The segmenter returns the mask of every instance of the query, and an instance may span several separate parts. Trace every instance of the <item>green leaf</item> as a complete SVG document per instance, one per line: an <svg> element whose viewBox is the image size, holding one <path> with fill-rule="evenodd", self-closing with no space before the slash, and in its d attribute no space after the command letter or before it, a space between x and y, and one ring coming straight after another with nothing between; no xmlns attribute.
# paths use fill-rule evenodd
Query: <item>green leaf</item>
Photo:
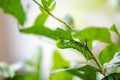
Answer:
<svg viewBox="0 0 120 80"><path fill-rule="evenodd" d="M21 25L23 25L26 19L26 16L22 6L20 0L0 0L0 6L4 11L6 13L10 14L16 18L17 18L17 19Z"/></svg>
<svg viewBox="0 0 120 80"><path fill-rule="evenodd" d="M44 25L48 17L48 14L42 13L39 15L38 16L35 21L34 24L35 25Z"/></svg>
<svg viewBox="0 0 120 80"><path fill-rule="evenodd" d="M52 70L55 69L57 69L65 67L69 67L70 65L71 64L67 61L63 59L63 58L58 51L55 50L54 52L53 59L53 64L54 64L52 68ZM59 62L59 63L58 64L58 62Z"/></svg>
<svg viewBox="0 0 120 80"><path fill-rule="evenodd" d="M52 11L55 7L56 4L54 0L41 0L43 7L46 11Z"/></svg>
<svg viewBox="0 0 120 80"><path fill-rule="evenodd" d="M84 63L83 64L79 64L75 66L69 68L59 69L52 71L51 74L54 74L66 71L92 71L90 70L95 71L100 71L100 70L92 66L88 65Z"/></svg>
<svg viewBox="0 0 120 80"><path fill-rule="evenodd" d="M48 37L52 39L56 40L57 38L54 33L54 31L48 28L41 25L37 26L39 25L36 25L29 28L21 29L20 28L20 32L30 34L39 35Z"/></svg>
<svg viewBox="0 0 120 80"><path fill-rule="evenodd" d="M51 4L52 4L54 0L48 0L47 2L49 7Z"/></svg>
<svg viewBox="0 0 120 80"><path fill-rule="evenodd" d="M103 80L120 80L120 73L115 73L111 74L102 79Z"/></svg>
<svg viewBox="0 0 120 80"><path fill-rule="evenodd" d="M99 55L99 60L102 65L105 63L109 62L114 56L115 53L118 52L119 48L118 47L115 43L113 43L109 45L102 50Z"/></svg>
<svg viewBox="0 0 120 80"><path fill-rule="evenodd" d="M77 32L74 34L74 37L80 39L80 40L85 41L87 39L89 41L97 40L102 42L111 43L111 37L109 32L107 28L103 28L93 27L89 27L85 29Z"/></svg>
<svg viewBox="0 0 120 80"><path fill-rule="evenodd" d="M120 73L120 52L117 52L114 57L110 62L104 64L104 68L108 74L115 73Z"/></svg>
<svg viewBox="0 0 120 80"><path fill-rule="evenodd" d="M87 71L86 71L84 75L86 77L82 80L97 80L97 72L95 71L89 71L91 72Z"/></svg>
<svg viewBox="0 0 120 80"><path fill-rule="evenodd" d="M53 61L53 65L52 70L59 69L65 67L69 67L70 65L70 63L62 58L62 57L58 51L56 51L54 52ZM72 75L70 73L64 72L63 73L51 75L50 78L50 80L72 80Z"/></svg>
<svg viewBox="0 0 120 80"><path fill-rule="evenodd" d="M20 29L20 33L21 32L29 34L39 35L47 37L55 40L59 39L59 38L68 40L72 40L72 37L71 32L67 30L68 31L66 31L62 29L58 28L54 31L44 26L40 25L35 25L33 26L28 28L22 29Z"/></svg>
<svg viewBox="0 0 120 80"><path fill-rule="evenodd" d="M48 11L49 10L47 2L47 0L41 0L42 4L44 9Z"/></svg>
<svg viewBox="0 0 120 80"><path fill-rule="evenodd" d="M85 64L80 64L78 65L73 67L61 69L55 70L51 72L52 75L57 74L63 72L68 72L83 79L84 80L88 80L88 79L92 80L96 80L96 72L99 71L98 69L89 65ZM91 75L94 71L95 75L92 75L90 78L90 74L88 75L86 74L91 73ZM88 78L88 76L89 76L89 77Z"/></svg>
<svg viewBox="0 0 120 80"><path fill-rule="evenodd" d="M56 45L57 43L57 47L63 49L68 48L72 48L76 50L77 50L82 53L84 57L88 60L93 59L93 58L90 54L88 50L79 42L77 42L73 40L63 40L59 39L58 41L57 39Z"/></svg>
<svg viewBox="0 0 120 80"><path fill-rule="evenodd" d="M44 8L39 7L40 11L43 13L48 14Z"/></svg>
<svg viewBox="0 0 120 80"><path fill-rule="evenodd" d="M55 9L56 3L55 1L51 6L49 11L51 12Z"/></svg>
<svg viewBox="0 0 120 80"><path fill-rule="evenodd" d="M87 46L92 50L92 42L94 41L90 40L86 42Z"/></svg>
<svg viewBox="0 0 120 80"><path fill-rule="evenodd" d="M57 28L55 31L55 33L58 38L59 39L72 40L73 40L71 33L71 31L69 30L64 30L60 28Z"/></svg>
<svg viewBox="0 0 120 80"><path fill-rule="evenodd" d="M110 29L110 30L114 32L120 37L120 34L118 30L117 29L115 24L113 24Z"/></svg>

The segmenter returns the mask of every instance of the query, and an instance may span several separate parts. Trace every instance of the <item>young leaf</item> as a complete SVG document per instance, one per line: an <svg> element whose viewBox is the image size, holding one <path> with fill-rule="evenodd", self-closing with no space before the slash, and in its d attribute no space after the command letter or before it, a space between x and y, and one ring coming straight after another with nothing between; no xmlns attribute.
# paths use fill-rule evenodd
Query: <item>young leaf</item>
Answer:
<svg viewBox="0 0 120 80"><path fill-rule="evenodd" d="M74 37L79 39L83 41L85 41L87 38L88 42L90 39L90 41L97 40L102 42L111 43L111 37L109 32L107 28L103 28L93 27L89 27L85 29L77 32L74 34Z"/></svg>
<svg viewBox="0 0 120 80"><path fill-rule="evenodd" d="M44 9L48 11L49 10L47 2L47 0L41 0L42 4Z"/></svg>
<svg viewBox="0 0 120 80"><path fill-rule="evenodd" d="M56 3L55 1L51 6L49 12L51 12L55 9Z"/></svg>
<svg viewBox="0 0 120 80"><path fill-rule="evenodd" d="M88 60L93 59L93 58L85 47L79 42L77 42L73 40L67 40L67 41L59 39L58 41L57 39L56 45L57 43L57 47L63 49L68 48L72 48L76 50L77 50L82 53L84 57Z"/></svg>
<svg viewBox="0 0 120 80"><path fill-rule="evenodd" d="M102 50L99 55L99 60L102 65L105 63L109 62L114 56L115 53L118 52L118 48L119 49L117 45L114 43L113 43L109 45Z"/></svg>
<svg viewBox="0 0 120 80"><path fill-rule="evenodd" d="M113 24L110 29L110 30L114 32L120 37L120 34L118 30L117 29L115 24Z"/></svg>
<svg viewBox="0 0 120 80"><path fill-rule="evenodd" d="M102 79L103 80L120 80L120 73L115 73L111 74Z"/></svg>
<svg viewBox="0 0 120 80"><path fill-rule="evenodd" d="M59 69L65 67L69 67L70 65L70 63L62 58L62 57L58 51L56 51L54 52L53 61L53 65L52 70ZM64 72L63 73L51 75L50 78L50 80L72 80L72 75L70 73Z"/></svg>
<svg viewBox="0 0 120 80"><path fill-rule="evenodd" d="M56 4L54 0L41 0L43 7L46 11L50 12L54 9Z"/></svg>
<svg viewBox="0 0 120 80"><path fill-rule="evenodd" d="M73 40L71 33L71 31L69 30L64 30L60 28L57 28L55 31L55 33L58 38L59 39L72 40Z"/></svg>
<svg viewBox="0 0 120 80"><path fill-rule="evenodd" d="M17 19L21 25L23 25L26 19L26 15L21 4L20 0L0 0L0 9L1 7L4 11L6 13L10 14L16 18L17 18Z"/></svg>
<svg viewBox="0 0 120 80"><path fill-rule="evenodd" d="M39 14L34 23L34 25L44 25L48 17L48 14L42 13L40 14Z"/></svg>
<svg viewBox="0 0 120 80"><path fill-rule="evenodd" d="M54 31L48 28L41 25L36 25L29 28L21 29L20 28L20 32L29 34L40 35L48 37L52 39L56 40L57 38L54 33Z"/></svg>
<svg viewBox="0 0 120 80"><path fill-rule="evenodd" d="M120 53L118 53L120 52L116 53L113 59L109 62L104 64L104 67L106 71L108 74L115 73L120 73Z"/></svg>
<svg viewBox="0 0 120 80"><path fill-rule="evenodd" d="M80 65L74 66L74 67L70 67L70 68L58 69L58 70L55 70L51 72L52 75L57 74L62 72L68 72L83 79L84 80L90 79L90 80L96 80L96 77L95 78L93 74L91 78L87 76L90 76L90 74L89 75L87 75L89 71L92 74L93 72L96 73L97 71L99 71L97 68L91 66L86 64L79 64ZM91 71L93 71L91 72ZM95 75L96 75L96 74Z"/></svg>
<svg viewBox="0 0 120 80"><path fill-rule="evenodd" d="M54 0L48 0L47 2L49 7L51 4L52 4Z"/></svg>

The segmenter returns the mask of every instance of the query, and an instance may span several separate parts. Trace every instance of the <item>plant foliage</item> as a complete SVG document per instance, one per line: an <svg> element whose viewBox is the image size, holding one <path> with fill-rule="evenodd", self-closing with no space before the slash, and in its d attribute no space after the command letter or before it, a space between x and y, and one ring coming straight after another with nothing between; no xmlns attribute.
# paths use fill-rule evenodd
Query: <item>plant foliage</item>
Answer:
<svg viewBox="0 0 120 80"><path fill-rule="evenodd" d="M42 36L52 39L56 42L56 46L61 49L65 49L70 48L77 50L79 53L83 55L87 62L85 63L80 63L79 62L77 66L71 67L71 66L70 62L66 60L62 57L58 51L54 51L53 58L53 65L51 69L52 71L50 76L50 80L73 80L73 77L76 76L81 79L84 80L97 80L98 73L104 76L102 80L120 80L120 58L120 53L119 52L120 48L119 44L117 44L111 40L111 31L117 34L120 39L120 33L115 25L115 24L110 27L110 29L109 29L105 27L99 27L91 26L81 30L76 30L73 19L71 17L67 16L65 20L65 21L55 16L52 12L54 10L56 3L54 0L41 0L41 4L35 0L33 0L36 4L36 6L39 6L41 12L36 19L33 25L29 27L19 29L20 32L23 33L29 34L36 35L41 37ZM19 72L18 68L14 70L11 70L10 66L6 65L0 65L0 74L4 79L5 80L42 80L41 71L41 64L42 58L40 53L36 58L36 62L33 61L35 60L29 61L27 61L25 66L27 67L24 74ZM26 14L24 11L20 0L0 0L0 8L6 13L10 14L16 18L19 22L22 26L23 25L26 19ZM45 25L49 16L53 17L53 18L62 23L63 23L66 28L65 29L58 27L54 30ZM93 42L96 41L96 40L106 44L107 45L99 54L98 58L95 57L93 51L92 53L93 47ZM90 60L94 61L91 63L88 61ZM97 64L93 66L93 62Z"/></svg>
<svg viewBox="0 0 120 80"><path fill-rule="evenodd" d="M17 18L18 22L22 25L23 25L26 19L26 16L25 11L24 11L20 0L0 0L0 8L2 8L4 12L10 14L16 18Z"/></svg>

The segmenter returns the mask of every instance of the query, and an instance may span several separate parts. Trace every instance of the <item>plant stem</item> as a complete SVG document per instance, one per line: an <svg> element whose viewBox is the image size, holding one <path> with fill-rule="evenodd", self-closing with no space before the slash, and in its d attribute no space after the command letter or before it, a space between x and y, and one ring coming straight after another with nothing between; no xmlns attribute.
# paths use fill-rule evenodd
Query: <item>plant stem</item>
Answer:
<svg viewBox="0 0 120 80"><path fill-rule="evenodd" d="M36 4L46 12L55 19L60 22L64 24L65 26L66 24L66 28L67 26L70 30L71 28L71 26L67 23L57 17L45 9L35 0L33 0ZM95 57L92 52L87 45L83 42L82 42L84 47L87 48L87 49L91 55L92 57L93 55L93 58L97 65L100 69L101 71L101 75L102 73L105 77L106 75L104 68L99 64L99 63Z"/></svg>
<svg viewBox="0 0 120 80"><path fill-rule="evenodd" d="M91 55L92 57L93 55L93 58L97 65L100 69L101 71L101 75L102 73L105 77L106 75L106 73L104 69L97 60L92 52L87 45L83 42L82 42L84 47L88 50Z"/></svg>
<svg viewBox="0 0 120 80"><path fill-rule="evenodd" d="M39 7L40 5L40 9L41 8L51 16L58 21L62 23L71 30L71 25L70 25L64 21L54 15L45 9L35 0L33 0Z"/></svg>
<svg viewBox="0 0 120 80"><path fill-rule="evenodd" d="M71 26L67 23L53 15L52 13L47 13L50 15L55 19L67 26L70 30L71 28Z"/></svg>

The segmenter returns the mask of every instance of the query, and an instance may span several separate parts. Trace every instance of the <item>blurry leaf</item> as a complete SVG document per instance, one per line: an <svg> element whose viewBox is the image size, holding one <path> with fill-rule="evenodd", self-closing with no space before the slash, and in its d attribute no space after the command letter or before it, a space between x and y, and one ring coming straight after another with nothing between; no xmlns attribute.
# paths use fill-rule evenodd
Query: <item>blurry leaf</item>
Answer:
<svg viewBox="0 0 120 80"><path fill-rule="evenodd" d="M15 76L17 71L18 71L23 67L23 63L17 63L10 65L9 69L10 67L10 73L14 75Z"/></svg>
<svg viewBox="0 0 120 80"><path fill-rule="evenodd" d="M116 53L113 59L109 62L104 64L104 67L105 69L108 74L115 73L120 73L120 52L119 52L117 53Z"/></svg>
<svg viewBox="0 0 120 80"><path fill-rule="evenodd" d="M102 42L111 43L111 37L109 32L107 28L103 28L93 27L89 27L85 29L77 32L74 34L74 37L84 41L87 39L88 41L91 40L89 41L97 40Z"/></svg>
<svg viewBox="0 0 120 80"><path fill-rule="evenodd" d="M73 27L75 26L74 21L72 17L73 16L67 15L64 17L64 21L65 21L70 25Z"/></svg>
<svg viewBox="0 0 120 80"><path fill-rule="evenodd" d="M113 24L110 29L110 30L114 32L120 37L120 34L117 29L115 24Z"/></svg>
<svg viewBox="0 0 120 80"><path fill-rule="evenodd" d="M102 79L103 80L120 80L120 73L115 73L111 74Z"/></svg>
<svg viewBox="0 0 120 80"><path fill-rule="evenodd" d="M95 75L96 76L96 72L99 71L98 69L86 64L80 64L74 67L67 68L55 70L51 72L52 75L57 74L63 72L68 72L83 79L84 80L88 80L88 79L92 80L96 80L96 77L94 77L94 76L93 74L91 78L87 76L90 76L90 74L88 75L86 74L91 73L92 74L94 71ZM77 71L77 75L76 73ZM93 72L91 72L91 71L92 71Z"/></svg>
<svg viewBox="0 0 120 80"><path fill-rule="evenodd" d="M41 70L42 56L42 51L40 47L39 53L34 57L31 57L34 59L28 60L26 62L26 67L27 75L25 76L25 80L41 80Z"/></svg>
<svg viewBox="0 0 120 80"><path fill-rule="evenodd" d="M42 56L41 49L40 47L39 53L37 55L33 56L32 55L32 59L26 61L25 70L21 72L17 72L13 78L6 78L3 80L41 80L41 68Z"/></svg>
<svg viewBox="0 0 120 80"><path fill-rule="evenodd" d="M109 45L102 50L99 55L99 60L102 65L105 63L109 62L114 56L115 53L118 52L118 48L119 49L117 45L114 43L113 43Z"/></svg>
<svg viewBox="0 0 120 80"><path fill-rule="evenodd" d="M70 65L70 63L62 58L62 57L58 51L56 51L54 52L53 61L53 65L52 70L58 69L66 67L69 67ZM72 75L66 72L63 72L63 73L51 75L50 78L50 80L72 80Z"/></svg>
<svg viewBox="0 0 120 80"><path fill-rule="evenodd" d="M54 51L53 60L54 64L53 65L52 70L55 69L57 69L65 67L69 67L70 65L71 64L67 61L63 59L63 58L58 51Z"/></svg>
<svg viewBox="0 0 120 80"><path fill-rule="evenodd" d="M48 14L42 13L40 14L39 14L35 21L34 25L44 25L48 17Z"/></svg>
<svg viewBox="0 0 120 80"><path fill-rule="evenodd" d="M17 18L20 24L23 25L25 21L26 17L25 13L21 4L20 0L0 0L0 6L4 11L4 12L12 15L16 18Z"/></svg>
<svg viewBox="0 0 120 80"><path fill-rule="evenodd" d="M13 77L15 75L11 74L10 75L10 70L9 65L8 65L5 63L0 63L0 76L7 77Z"/></svg>
<svg viewBox="0 0 120 80"><path fill-rule="evenodd" d="M72 40L73 40L71 33L71 31L66 30L66 31L60 28L57 28L55 31L55 33L58 38L59 39Z"/></svg>
<svg viewBox="0 0 120 80"><path fill-rule="evenodd" d="M27 79L25 79L25 73L24 75L22 74L16 73L16 75L12 78L5 78L2 80L29 80ZM30 80L32 80L32 79L28 79Z"/></svg>
<svg viewBox="0 0 120 80"><path fill-rule="evenodd" d="M63 49L68 48L72 48L76 50L77 50L82 53L87 60L92 59L93 58L85 47L79 42L77 42L73 40L65 40L67 41L59 39L58 41L57 39L56 45L57 43L57 47Z"/></svg>
<svg viewBox="0 0 120 80"><path fill-rule="evenodd" d="M46 27L39 25L40 26L36 25L29 28L21 29L20 28L20 32L21 32L29 34L39 35L48 37L52 39L55 39L56 41L57 38L54 33L54 31Z"/></svg>
<svg viewBox="0 0 120 80"><path fill-rule="evenodd" d="M17 63L13 65L9 66L8 64L4 63L1 62L0 65L0 76L1 76L5 78L9 78L7 77L12 78L14 77L16 72L22 67L22 64L19 64Z"/></svg>

